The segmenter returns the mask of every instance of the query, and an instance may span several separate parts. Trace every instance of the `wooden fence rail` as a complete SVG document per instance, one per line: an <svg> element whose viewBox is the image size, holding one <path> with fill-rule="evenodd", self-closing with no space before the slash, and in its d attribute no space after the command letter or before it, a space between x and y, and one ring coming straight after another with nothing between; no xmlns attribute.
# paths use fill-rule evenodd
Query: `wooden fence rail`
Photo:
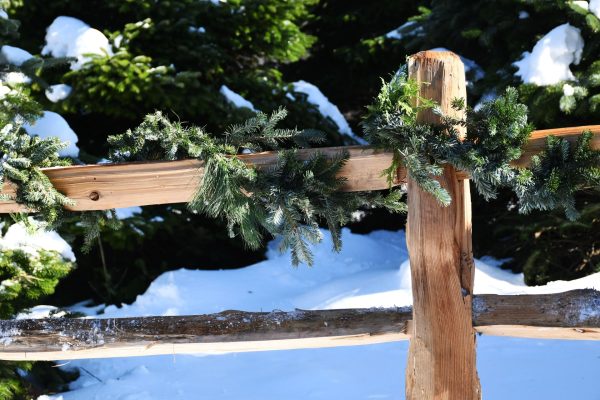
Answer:
<svg viewBox="0 0 600 400"><path fill-rule="evenodd" d="M59 191L74 200L76 204L69 208L76 211L97 210L125 207L188 202L195 193L203 173L203 163L197 160L181 160L179 161L168 161L89 165L47 168L43 171ZM382 176L382 171L390 166L392 161L392 153L364 146L351 146L299 150L299 156L307 158L318 152L327 155L336 155L343 151L348 151L350 158L339 175L347 179L344 191L362 191L387 189L388 185L386 178ZM534 131L530 140L523 150L523 156L513 164L521 167L528 164L532 156L543 150L546 136L555 135L574 140L586 129L595 133L592 143L593 148L600 149L600 125L585 126ZM277 152L264 152L255 154L237 156L247 163L258 168L273 166L277 161ZM22 212L27 210L16 202L0 202L0 213ZM397 173L396 185L406 181L406 171L401 168ZM4 185L2 194L14 195L15 187L9 182ZM468 175L458 172L458 179L465 179Z"/></svg>
<svg viewBox="0 0 600 400"><path fill-rule="evenodd" d="M385 309L309 310L261 312L226 311L208 315L93 319L65 318L10 320L0 321L0 360L54 360L156 355L163 354L239 352L361 345L410 339L411 307ZM600 292L592 290L576 290L564 293L536 295L480 295L473 298L473 318L475 329L483 334L550 339L600 340Z"/></svg>

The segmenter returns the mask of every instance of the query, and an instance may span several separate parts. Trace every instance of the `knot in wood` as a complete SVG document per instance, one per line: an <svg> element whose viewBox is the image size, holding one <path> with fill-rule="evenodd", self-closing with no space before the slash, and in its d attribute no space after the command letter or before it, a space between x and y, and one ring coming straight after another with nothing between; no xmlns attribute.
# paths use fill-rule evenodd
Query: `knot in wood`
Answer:
<svg viewBox="0 0 600 400"><path fill-rule="evenodd" d="M93 201L98 201L100 197L100 196L99 192L95 191L93 191L89 194L89 198Z"/></svg>

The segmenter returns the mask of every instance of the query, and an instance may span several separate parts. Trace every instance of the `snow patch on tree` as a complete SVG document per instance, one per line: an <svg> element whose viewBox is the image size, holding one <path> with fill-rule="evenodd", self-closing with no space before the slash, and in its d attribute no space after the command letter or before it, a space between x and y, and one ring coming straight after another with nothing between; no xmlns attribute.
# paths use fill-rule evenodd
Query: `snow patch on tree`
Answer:
<svg viewBox="0 0 600 400"><path fill-rule="evenodd" d="M363 138L357 136L352 130L337 106L330 102L326 96L322 93L318 87L303 80L292 83L295 92L306 94L308 102L318 107L319 111L324 117L329 118L337 125L340 132L341 133L349 136L360 144L368 144Z"/></svg>
<svg viewBox="0 0 600 400"><path fill-rule="evenodd" d="M29 59L33 58L32 54L20 48L7 45L1 47L0 52L2 56L2 60L8 62L6 63L12 64L16 66L20 66Z"/></svg>
<svg viewBox="0 0 600 400"><path fill-rule="evenodd" d="M585 10L589 10L589 5L588 1L573 1L573 4Z"/></svg>
<svg viewBox="0 0 600 400"><path fill-rule="evenodd" d="M520 77L524 83L531 83L542 86L547 85L553 85L565 80L576 80L570 69L571 63L576 65L580 62L584 44L580 29L572 26L567 23L556 27L538 41L531 52L527 52L523 53L522 59L513 64L518 68L516 75Z"/></svg>
<svg viewBox="0 0 600 400"><path fill-rule="evenodd" d="M400 40L406 37L418 35L422 35L424 31L422 26L417 25L417 22L413 21L408 21L399 27L389 32L385 36L386 38Z"/></svg>
<svg viewBox="0 0 600 400"><path fill-rule="evenodd" d="M115 209L116 215L118 219L124 219L129 218L133 216L142 212L142 208L138 206L134 206L130 207L122 208L117 208Z"/></svg>
<svg viewBox="0 0 600 400"><path fill-rule="evenodd" d="M84 64L90 60L89 54L105 55L112 56L112 50L106 37L102 32L92 28L81 20L72 17L58 16L47 29L46 40L46 44L42 50L42 55L51 55L54 57L72 57L78 60L71 63L71 69L76 70L81 69Z"/></svg>
<svg viewBox="0 0 600 400"><path fill-rule="evenodd" d="M46 231L40 228L31 234L23 222L19 222L11 225L4 236L0 238L0 249L5 250L14 250L19 249L35 256L39 250L43 250L56 251L61 254L64 259L71 261L75 261L75 256L70 245L55 231Z"/></svg>
<svg viewBox="0 0 600 400"><path fill-rule="evenodd" d="M1 79L0 80L11 85L26 84L30 84L31 80L29 77L24 74L20 72L8 72L10 73L5 73L1 75Z"/></svg>
<svg viewBox="0 0 600 400"><path fill-rule="evenodd" d="M251 102L247 100L243 97L237 93L228 88L226 85L222 85L220 89L220 93L232 104L238 108L247 108L257 113L257 111Z"/></svg>
<svg viewBox="0 0 600 400"><path fill-rule="evenodd" d="M600 18L600 0L590 0L588 10L593 13L596 17Z"/></svg>
<svg viewBox="0 0 600 400"><path fill-rule="evenodd" d="M30 136L38 136L42 138L45 138L53 136L57 137L62 141L69 143L68 147L62 149L59 153L60 156L67 157L79 157L79 149L76 144L78 142L78 138L76 134L71 128L63 117L54 112L48 111L44 111L42 117L37 120L32 124L25 124L23 127Z"/></svg>
<svg viewBox="0 0 600 400"><path fill-rule="evenodd" d="M55 103L59 101L63 100L69 96L72 90L71 86L64 84L58 84L54 85L51 85L45 92L46 97L52 102Z"/></svg>

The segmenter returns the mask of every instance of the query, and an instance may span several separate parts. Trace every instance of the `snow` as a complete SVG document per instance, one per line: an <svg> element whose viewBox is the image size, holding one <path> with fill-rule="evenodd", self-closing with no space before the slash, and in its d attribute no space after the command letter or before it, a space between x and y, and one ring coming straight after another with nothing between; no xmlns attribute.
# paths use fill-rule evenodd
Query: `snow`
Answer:
<svg viewBox="0 0 600 400"><path fill-rule="evenodd" d="M58 16L47 29L46 40L46 44L42 50L42 55L51 55L54 57L73 57L77 59L76 61L71 63L71 69L76 70L81 69L84 64L90 60L89 54L105 55L112 56L112 50L106 37L102 32L92 28L81 20L72 17L62 16Z"/></svg>
<svg viewBox="0 0 600 400"><path fill-rule="evenodd" d="M563 86L563 94L566 96L570 96L574 95L575 91L574 87L571 85L567 83L566 82Z"/></svg>
<svg viewBox="0 0 600 400"><path fill-rule="evenodd" d="M324 117L329 118L336 124L340 132L341 133L349 136L360 144L367 144L367 142L362 138L355 135L337 106L330 102L317 86L303 80L292 83L295 92L306 94L308 102L318 107L319 111Z"/></svg>
<svg viewBox="0 0 600 400"><path fill-rule="evenodd" d="M30 78L24 74L20 72L8 72L10 73L5 73L1 74L1 81L5 82L12 85L19 84L27 84L31 82Z"/></svg>
<svg viewBox="0 0 600 400"><path fill-rule="evenodd" d="M131 217L136 214L138 214L142 212L142 208L138 206L132 206L134 207L121 208L117 208L115 209L117 218L120 219L125 219Z"/></svg>
<svg viewBox="0 0 600 400"><path fill-rule="evenodd" d="M78 138L74 131L70 127L63 117L54 112L48 111L44 111L42 117L35 121L32 125L26 123L23 127L30 136L38 136L42 138L45 138L53 136L57 137L64 142L69 142L69 146L59 151L59 155L65 157L78 157L79 153L79 149L76 145Z"/></svg>
<svg viewBox="0 0 600 400"><path fill-rule="evenodd" d="M238 108L247 108L255 112L257 111L251 102L247 100L237 93L228 88L226 85L222 85L220 89L220 93L233 105Z"/></svg>
<svg viewBox="0 0 600 400"><path fill-rule="evenodd" d="M59 101L63 100L69 96L73 88L69 85L63 84L57 84L55 85L51 85L45 92L46 97L52 102L55 103Z"/></svg>
<svg viewBox="0 0 600 400"><path fill-rule="evenodd" d="M385 36L386 38L400 40L405 37L410 36L419 35L423 33L423 27L417 25L416 21L408 21L399 27L389 32Z"/></svg>
<svg viewBox="0 0 600 400"><path fill-rule="evenodd" d="M62 368L80 368L81 377L70 385L71 391L49 397L45 400L110 399L280 399L403 399L408 342L400 342L365 346L215 355L181 355L72 361ZM404 232L377 231L366 235L353 234L343 229L344 249L338 254L331 252L329 236L324 231L325 243L315 247L315 267L291 268L288 254L279 254L276 240L269 244L266 261L238 270L206 271L181 269L164 273L131 305L106 307L103 317L113 317L209 313L232 309L255 311L279 309L283 310L406 305L411 304L409 267ZM538 340L479 336L478 341L478 368L485 398L490 400L503 399L521 400L532 399L598 398L597 372L600 367L600 343L591 341ZM526 287L522 275L499 269L496 260L485 258L476 262L475 293L548 293L588 287L600 288L600 273L570 282L554 282L546 286Z"/></svg>
<svg viewBox="0 0 600 400"><path fill-rule="evenodd" d="M39 250L51 250L56 251L61 254L64 258L71 261L75 261L75 256L69 244L55 231L47 231L39 229L33 233L28 232L27 228L23 222L19 222L11 225L4 236L0 238L0 249L19 249L29 253L34 254Z"/></svg>
<svg viewBox="0 0 600 400"><path fill-rule="evenodd" d="M590 0L589 3L589 11L593 13L596 17L600 18L600 0Z"/></svg>
<svg viewBox="0 0 600 400"><path fill-rule="evenodd" d="M527 52L523 53L522 59L514 63L518 70L516 75L521 77L524 83L531 83L542 86L545 85L553 85L565 80L574 80L575 78L570 69L571 64L577 65L580 61L583 50L584 42L579 29L567 23L555 28L539 40L534 47L531 53Z"/></svg>
<svg viewBox="0 0 600 400"><path fill-rule="evenodd" d="M188 29L189 32L192 33L199 33L201 34L206 32L206 30L205 28L201 26L197 27L193 26L190 26Z"/></svg>
<svg viewBox="0 0 600 400"><path fill-rule="evenodd" d="M2 46L0 51L3 57L7 63L12 64L16 66L21 66L25 62L34 56L27 51L20 48L7 45Z"/></svg>

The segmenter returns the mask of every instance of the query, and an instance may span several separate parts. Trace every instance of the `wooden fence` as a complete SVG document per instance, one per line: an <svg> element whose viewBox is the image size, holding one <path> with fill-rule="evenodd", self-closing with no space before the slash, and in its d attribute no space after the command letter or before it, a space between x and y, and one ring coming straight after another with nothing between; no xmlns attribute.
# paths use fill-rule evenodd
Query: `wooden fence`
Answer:
<svg viewBox="0 0 600 400"><path fill-rule="evenodd" d="M142 317L136 318L8 320L0 321L0 360L43 360L130 356L197 352L254 351L356 345L410 339L409 360L406 376L406 399L480 399L481 391L475 363L476 333L550 339L600 340L600 292L585 290L543 295L473 295L474 266L471 243L471 207L468 175L447 165L439 181L454 199L450 207L442 207L428 194L424 192L400 168L395 184L407 182L409 207L407 233L412 278L413 308L385 309L327 310L259 313L228 311L218 314L174 317ZM195 160L95 165L49 168L44 171L58 190L77 201L72 210L94 210L143 205L187 202L193 195L202 178L202 162ZM409 77L423 83L421 96L437 101L444 113L454 113L449 104L454 97L466 97L464 66L457 56L449 52L423 52L409 58ZM348 147L300 150L301 157L308 157L315 152L330 154L348 150L351 157L340 173L347 181L343 191L383 190L389 186L380 173L391 164L391 154L367 147ZM526 166L533 155L543 150L546 136L555 135L574 140L586 129L595 133L591 147L600 150L600 125L588 126L535 131L515 166ZM261 169L276 162L277 154L272 152L238 156L249 164ZM14 202L2 202L0 213L27 211ZM421 122L438 122L439 117L425 110L418 117ZM14 193L14 187L6 182L2 193Z"/></svg>

